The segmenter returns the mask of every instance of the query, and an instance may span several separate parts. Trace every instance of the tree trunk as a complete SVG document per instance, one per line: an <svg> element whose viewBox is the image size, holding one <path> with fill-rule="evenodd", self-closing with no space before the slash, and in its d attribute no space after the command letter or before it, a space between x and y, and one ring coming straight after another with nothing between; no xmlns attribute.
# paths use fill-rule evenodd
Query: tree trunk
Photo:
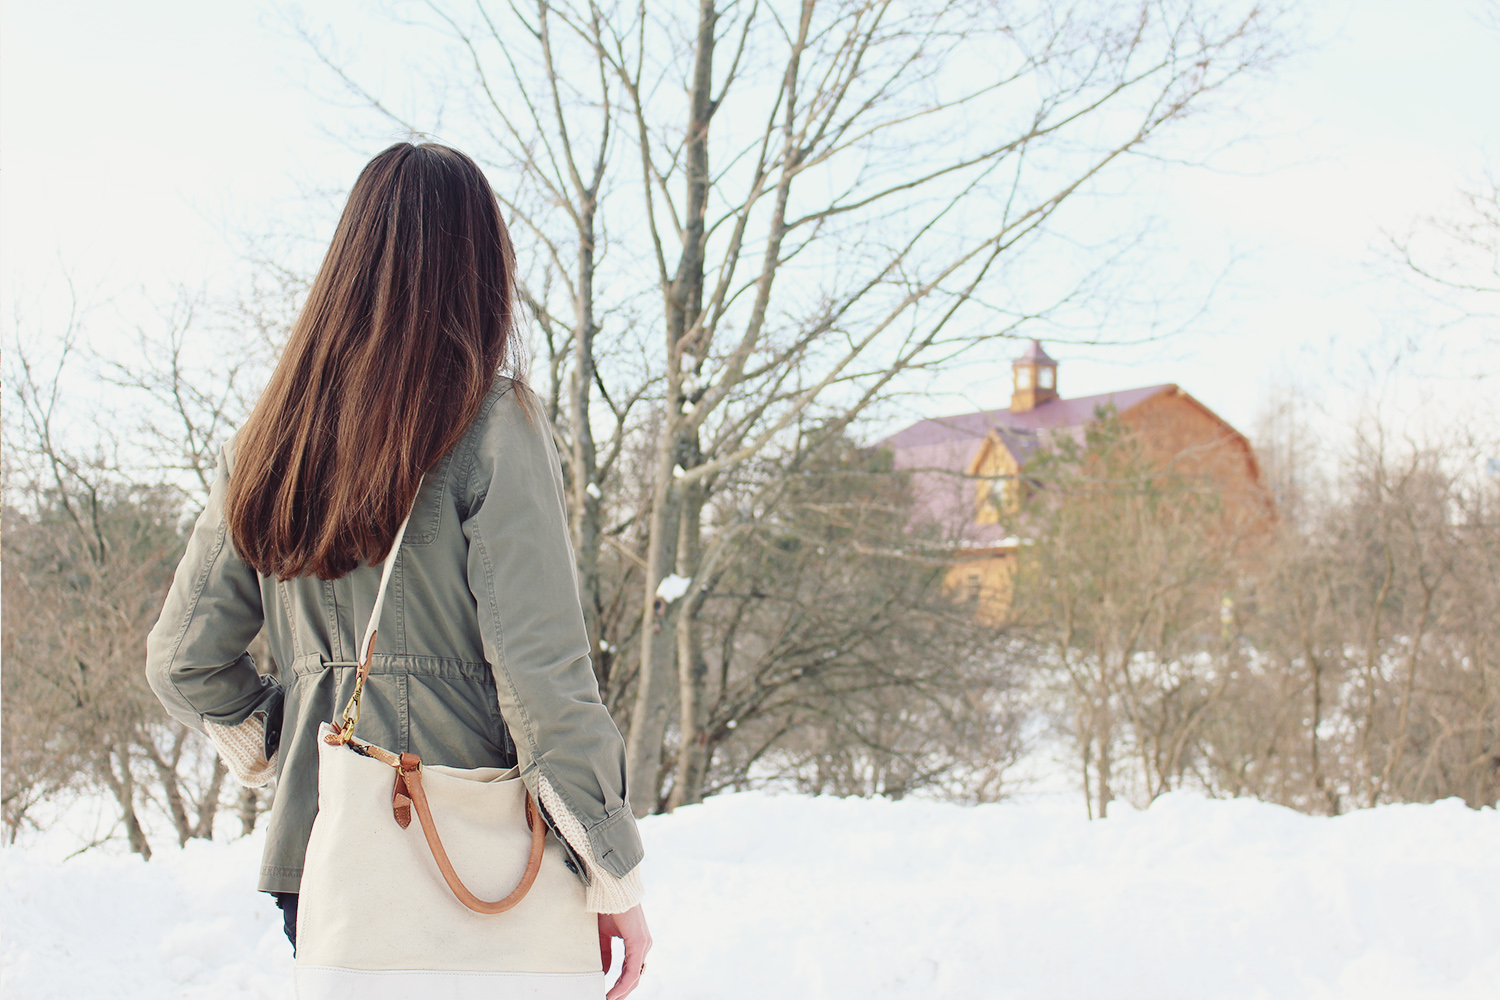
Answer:
<svg viewBox="0 0 1500 1000"><path fill-rule="evenodd" d="M1365 802L1367 809L1379 804L1381 792L1380 783L1373 764L1373 751L1375 743L1377 688L1379 677L1379 656L1382 640L1383 611L1395 578L1395 560L1388 541L1383 546L1386 569L1381 586L1370 606L1370 619L1366 630L1363 669L1365 686L1364 695L1364 718L1360 726L1361 762L1365 786Z"/></svg>
<svg viewBox="0 0 1500 1000"><path fill-rule="evenodd" d="M213 774L208 787L198 806L198 820L191 836L199 839L212 840L214 823L220 803L224 781L228 773L227 767L219 757L215 754Z"/></svg>
<svg viewBox="0 0 1500 1000"><path fill-rule="evenodd" d="M1104 721L1097 731L1097 762L1096 767L1098 818L1103 819L1107 818L1108 806L1114 798L1111 785L1112 775L1112 718L1107 707L1101 714Z"/></svg>
<svg viewBox="0 0 1500 1000"><path fill-rule="evenodd" d="M242 836L249 836L255 829L260 811L259 794L257 789L248 787L242 787L238 796L237 811L242 827Z"/></svg>
<svg viewBox="0 0 1500 1000"><path fill-rule="evenodd" d="M1081 746L1080 758L1081 764L1082 790L1084 791L1087 817L1090 821L1094 818L1091 765L1092 761L1092 735L1085 730L1080 716L1079 721L1075 723L1077 730L1085 736L1080 740Z"/></svg>
<svg viewBox="0 0 1500 1000"><path fill-rule="evenodd" d="M697 578L703 570L701 540L704 491L699 483L694 483L685 493L678 552L679 573L694 580L693 588L682 598L676 626L676 645L679 703L679 748L669 809L701 801L708 749L705 732L707 663L702 652L697 613L701 603L703 581Z"/></svg>
<svg viewBox="0 0 1500 1000"><path fill-rule="evenodd" d="M687 197L681 249L675 274L664 289L668 375L667 406L657 456L644 599L640 670L627 747L627 768L632 806L639 816L655 809L660 799L662 747L670 699L666 684L675 678L675 622L683 601L659 608L656 591L667 565L690 578L693 568L679 566L678 545L684 497L674 485L676 468L688 469L702 462L697 432L682 426L684 368L696 350L701 361L702 343L687 342L701 337L707 206L712 177L709 172L707 134L713 110L712 79L717 14L714 0L701 0L685 148ZM695 519L693 529L695 545L700 527Z"/></svg>
<svg viewBox="0 0 1500 1000"><path fill-rule="evenodd" d="M1398 785L1399 777L1397 770L1404 757L1408 737L1410 714L1421 649L1429 626L1436 586L1424 584L1424 596L1417 626L1413 634L1407 636L1409 647L1405 676L1399 703L1394 744L1390 749L1382 772L1381 789L1390 789Z"/></svg>
<svg viewBox="0 0 1500 1000"><path fill-rule="evenodd" d="M184 846L194 833L194 825L190 822L177 773L176 767L180 759L187 730L180 726L174 736L170 760L164 759L147 736L143 747L157 772L163 795L179 841L179 846Z"/></svg>
<svg viewBox="0 0 1500 1000"><path fill-rule="evenodd" d="M1323 718L1323 698L1322 661L1310 653L1306 656L1310 664L1312 695L1312 714L1309 732L1311 772L1315 791L1327 806L1328 815L1334 816L1340 813L1339 797L1336 792L1328 785L1322 764L1319 732Z"/></svg>
<svg viewBox="0 0 1500 1000"><path fill-rule="evenodd" d="M134 803L134 781L130 769L129 750L125 749L119 773L115 772L115 757L123 751L115 751L107 754L103 762L103 777L119 804L130 850L148 860L152 857L152 851L139 820Z"/></svg>
<svg viewBox="0 0 1500 1000"><path fill-rule="evenodd" d="M667 464L665 477L658 473L649 530L638 673L626 747L627 787L632 809L638 817L655 812L659 798L659 775L671 693L668 686L672 677L672 642L662 640L661 631L671 637L679 601L669 604L656 598L656 590L667 566L675 565L677 524L680 513L680 496L671 486L672 457L669 438L662 439L657 465Z"/></svg>
<svg viewBox="0 0 1500 1000"><path fill-rule="evenodd" d="M599 548L601 541L601 496L598 484L597 446L593 435L590 411L592 389L595 375L594 341L597 331L594 313L594 207L586 204L579 218L578 296L575 305L574 361L569 397L569 419L571 435L572 525L579 580L579 590L593 663L602 697L608 697L607 659L599 655L602 641L600 615L604 603L599 566Z"/></svg>

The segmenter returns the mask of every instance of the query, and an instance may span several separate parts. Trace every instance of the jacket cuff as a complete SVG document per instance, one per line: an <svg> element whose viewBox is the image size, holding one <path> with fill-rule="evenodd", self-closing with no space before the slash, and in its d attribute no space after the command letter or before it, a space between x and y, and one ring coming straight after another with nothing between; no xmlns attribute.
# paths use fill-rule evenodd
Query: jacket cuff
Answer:
<svg viewBox="0 0 1500 1000"><path fill-rule="evenodd" d="M256 788L266 785L276 774L279 751L266 756L266 730L265 717L258 712L237 725L228 726L206 721L204 728L226 766L238 783L246 787Z"/></svg>
<svg viewBox="0 0 1500 1000"><path fill-rule="evenodd" d="M557 832L582 862L586 870L585 907L591 912L612 914L626 911L636 906L644 895L644 886L638 864L621 877L604 869L598 864L588 836L582 824L565 805L561 797L544 775L538 775L538 789L543 807L551 818Z"/></svg>

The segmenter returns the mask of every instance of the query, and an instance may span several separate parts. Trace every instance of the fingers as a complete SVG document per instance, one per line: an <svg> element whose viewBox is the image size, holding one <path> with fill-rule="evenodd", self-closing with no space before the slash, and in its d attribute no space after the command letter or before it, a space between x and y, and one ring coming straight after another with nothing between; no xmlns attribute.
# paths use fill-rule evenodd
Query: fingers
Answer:
<svg viewBox="0 0 1500 1000"><path fill-rule="evenodd" d="M616 915L615 927L624 942L625 952L621 976L606 994L606 1000L623 1000L638 986L644 969L646 956L652 945L651 937L639 906L623 914Z"/></svg>
<svg viewBox="0 0 1500 1000"><path fill-rule="evenodd" d="M606 926L605 922L601 919L598 926L598 933L602 970L607 974L611 966L612 960L612 943L613 935L612 928Z"/></svg>
<svg viewBox="0 0 1500 1000"><path fill-rule="evenodd" d="M630 994L638 986L644 967L644 960L633 955L627 944L624 967L619 978L606 995L606 1000L622 1000Z"/></svg>

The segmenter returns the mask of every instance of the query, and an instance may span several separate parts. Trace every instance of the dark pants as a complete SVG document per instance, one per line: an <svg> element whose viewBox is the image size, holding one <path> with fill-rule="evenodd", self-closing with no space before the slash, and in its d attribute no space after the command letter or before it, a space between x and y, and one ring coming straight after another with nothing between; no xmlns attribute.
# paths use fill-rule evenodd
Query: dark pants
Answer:
<svg viewBox="0 0 1500 1000"><path fill-rule="evenodd" d="M295 957L296 937L296 924L298 900L298 894L289 892L277 892L272 894L283 913L284 931L293 948L293 952Z"/></svg>

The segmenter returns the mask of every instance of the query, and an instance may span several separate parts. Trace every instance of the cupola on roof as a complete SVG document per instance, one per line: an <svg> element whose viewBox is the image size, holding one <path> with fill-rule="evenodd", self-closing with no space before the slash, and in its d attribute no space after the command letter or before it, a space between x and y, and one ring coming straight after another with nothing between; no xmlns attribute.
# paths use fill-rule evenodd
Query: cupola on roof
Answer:
<svg viewBox="0 0 1500 1000"><path fill-rule="evenodd" d="M1036 339L1032 339L1024 353L1015 360L1020 361L1057 365L1056 361L1045 352L1040 341Z"/></svg>
<svg viewBox="0 0 1500 1000"><path fill-rule="evenodd" d="M1026 412L1058 398L1057 383L1057 362L1046 354L1039 340L1032 339L1024 353L1012 362L1013 389L1010 409L1016 413Z"/></svg>

